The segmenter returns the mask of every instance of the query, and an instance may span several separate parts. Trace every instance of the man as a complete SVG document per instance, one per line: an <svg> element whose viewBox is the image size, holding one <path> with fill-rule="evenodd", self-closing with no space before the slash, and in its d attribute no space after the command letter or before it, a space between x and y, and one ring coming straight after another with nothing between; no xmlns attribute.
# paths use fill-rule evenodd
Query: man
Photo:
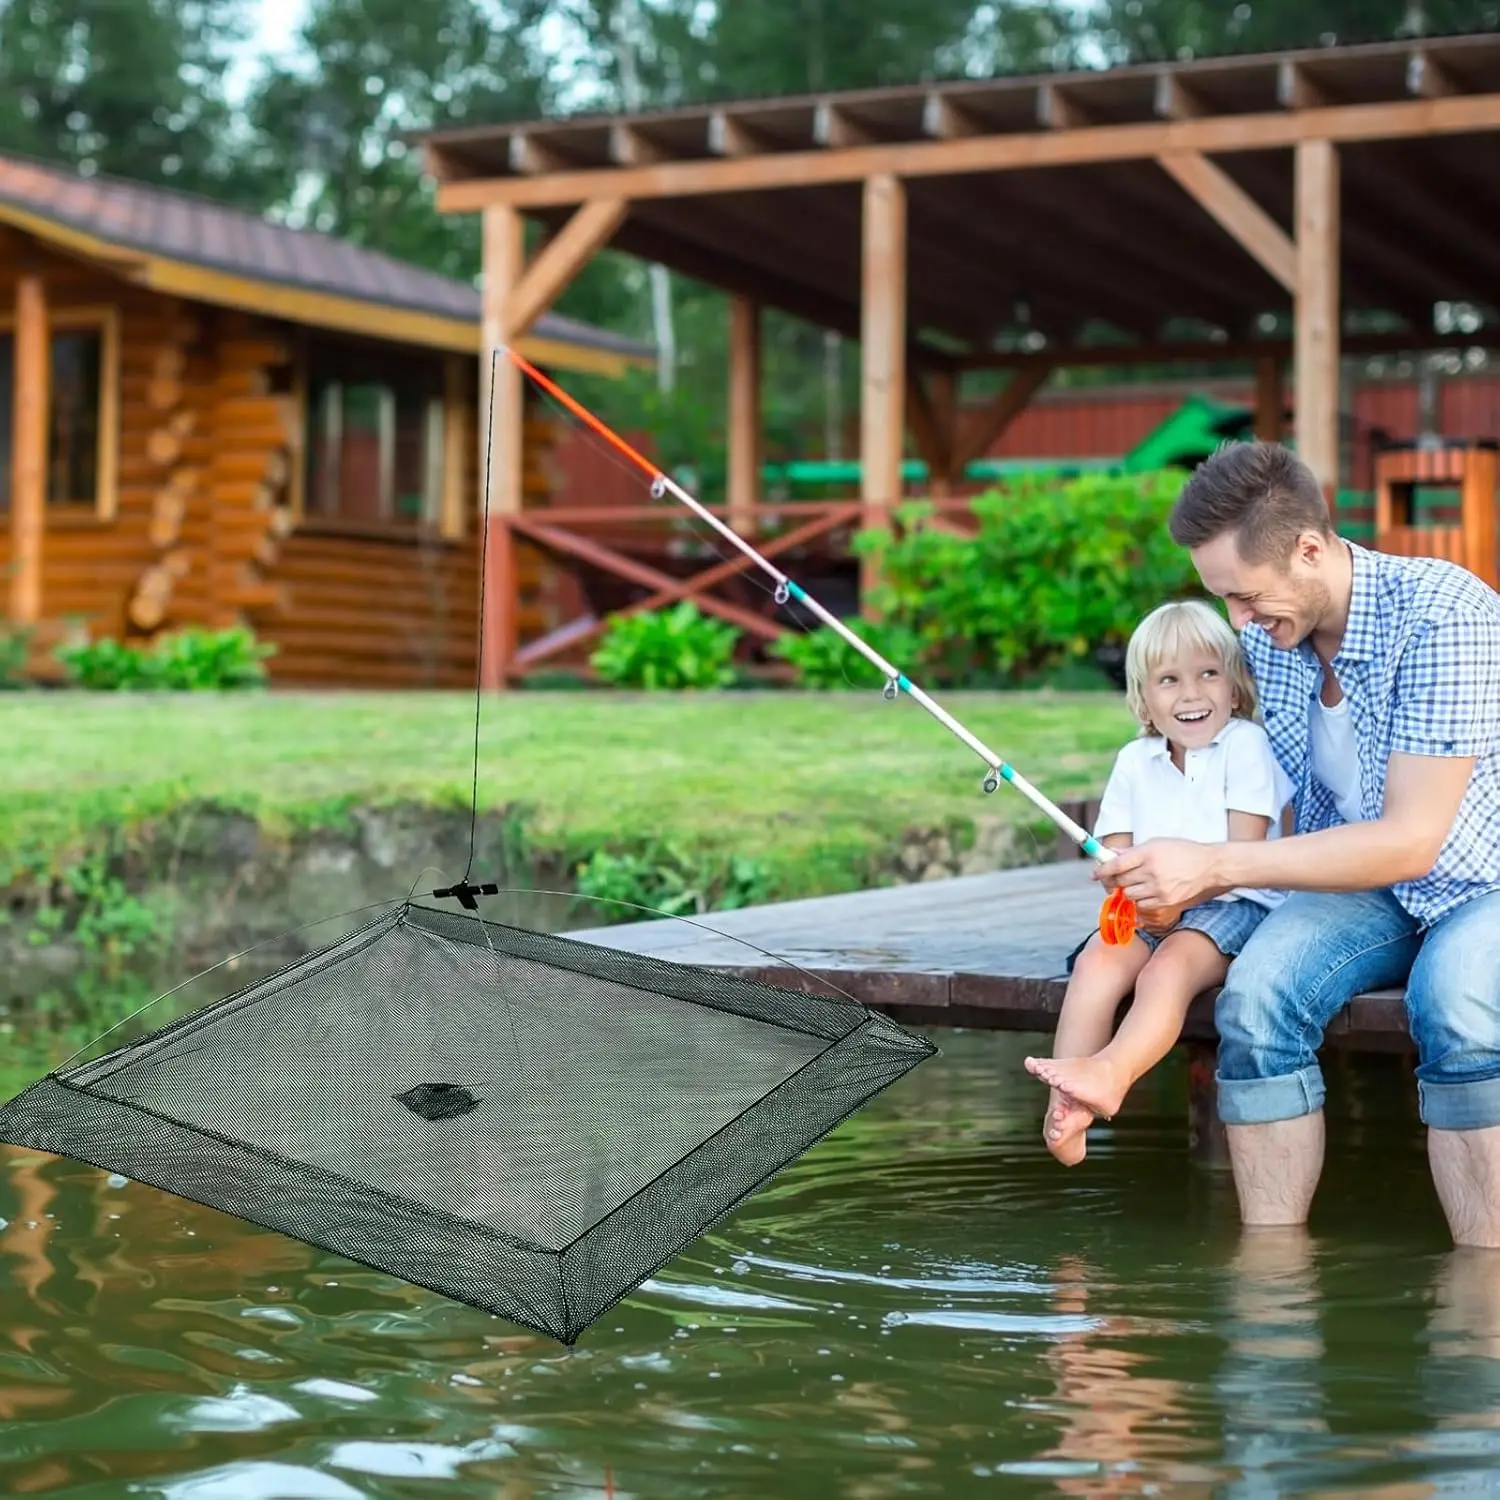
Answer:
<svg viewBox="0 0 1500 1500"><path fill-rule="evenodd" d="M1456 1244L1500 1247L1500 596L1457 564L1370 551L1337 537L1315 476L1287 448L1246 442L1223 449L1194 473L1170 513L1170 533L1190 554L1204 586L1224 601L1256 676L1271 744L1297 792L1292 837L1221 845L1154 839L1121 854L1095 877L1122 887L1141 909L1180 908L1236 887L1281 887L1292 894L1262 922L1232 966L1217 1005L1219 1098L1243 1220L1248 1225L1303 1224L1323 1166L1325 1089L1315 1054L1328 1024L1356 993L1404 984L1434 1183Z"/></svg>

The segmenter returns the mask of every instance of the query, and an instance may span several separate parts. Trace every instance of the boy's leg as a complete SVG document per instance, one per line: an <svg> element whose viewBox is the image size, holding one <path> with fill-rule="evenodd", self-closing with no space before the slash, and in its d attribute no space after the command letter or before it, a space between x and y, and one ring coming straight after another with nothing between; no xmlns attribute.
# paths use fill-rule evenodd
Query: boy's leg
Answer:
<svg viewBox="0 0 1500 1500"><path fill-rule="evenodd" d="M1435 1186L1457 1246L1500 1248L1500 943L1500 892L1472 899L1428 928L1407 980L1406 1005L1410 1030L1419 1054L1417 1073L1421 1117L1428 1126L1428 1151Z"/></svg>
<svg viewBox="0 0 1500 1500"><path fill-rule="evenodd" d="M1181 927L1166 936L1144 966L1136 982L1133 1003L1113 1037L1091 1055L1069 1054L1057 1047L1054 1060L1039 1063L1035 1071L1056 1090L1104 1119L1115 1115L1135 1082L1165 1057L1179 1039L1188 1008L1197 995L1223 982L1229 961L1205 932Z"/></svg>
<svg viewBox="0 0 1500 1500"><path fill-rule="evenodd" d="M1077 955L1059 1017L1053 1043L1053 1056L1069 1056L1081 1052L1095 1052L1109 1041L1120 1002L1129 993L1152 953L1145 941L1136 939L1120 948L1106 945L1096 934ZM1075 1165L1085 1154L1084 1134L1094 1116L1053 1088L1049 1095L1043 1134L1050 1152L1066 1165ZM1036 1076L1048 1060L1028 1057L1024 1066Z"/></svg>

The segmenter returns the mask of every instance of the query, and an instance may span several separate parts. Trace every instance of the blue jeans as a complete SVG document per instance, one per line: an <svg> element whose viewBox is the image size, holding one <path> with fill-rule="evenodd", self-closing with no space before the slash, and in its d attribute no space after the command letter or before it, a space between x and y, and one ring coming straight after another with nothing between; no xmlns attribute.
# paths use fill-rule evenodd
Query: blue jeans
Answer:
<svg viewBox="0 0 1500 1500"><path fill-rule="evenodd" d="M1468 1130L1500 1125L1500 891L1473 898L1435 923L1425 934L1388 890L1351 893L1294 892L1262 921L1232 963L1217 1002L1219 1114L1226 1124L1254 1124L1303 1116L1322 1107L1326 1092L1315 1054L1328 1023L1356 994L1405 984L1408 1027L1420 1059L1417 1074L1421 1120L1441 1130Z"/></svg>

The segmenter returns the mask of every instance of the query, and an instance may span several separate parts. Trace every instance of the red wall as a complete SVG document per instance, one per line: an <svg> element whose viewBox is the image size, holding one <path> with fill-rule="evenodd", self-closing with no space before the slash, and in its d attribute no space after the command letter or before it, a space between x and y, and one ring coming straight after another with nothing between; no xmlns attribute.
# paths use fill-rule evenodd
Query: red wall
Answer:
<svg viewBox="0 0 1500 1500"><path fill-rule="evenodd" d="M1209 380L1120 387L1098 387L1037 397L986 456L1014 458L1076 458L1117 456L1133 447L1195 391L1223 400L1253 404L1253 385L1248 381ZM555 457L563 480L554 503L561 505L643 504L649 494L644 476L588 432L573 430L560 441ZM1370 428L1381 428L1394 439L1415 437L1418 429L1418 390L1413 380L1368 381L1352 389L1352 432L1346 446L1345 488L1371 489ZM1438 430L1459 437L1500 437L1500 375L1449 377L1440 383ZM627 434L645 453L651 453L649 434Z"/></svg>

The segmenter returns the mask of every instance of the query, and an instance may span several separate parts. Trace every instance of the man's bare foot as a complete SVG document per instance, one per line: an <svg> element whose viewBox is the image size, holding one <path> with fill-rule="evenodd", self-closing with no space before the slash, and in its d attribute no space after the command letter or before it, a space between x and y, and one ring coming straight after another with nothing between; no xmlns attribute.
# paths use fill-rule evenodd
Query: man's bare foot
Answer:
<svg viewBox="0 0 1500 1500"><path fill-rule="evenodd" d="M1044 1120L1043 1139L1048 1149L1063 1166L1075 1166L1085 1158L1087 1148L1086 1133L1094 1118L1090 1111L1053 1089Z"/></svg>
<svg viewBox="0 0 1500 1500"><path fill-rule="evenodd" d="M1029 1071L1083 1108L1104 1119L1109 1119L1118 1113L1131 1082L1113 1062L1101 1053L1095 1056L1061 1059L1027 1058L1025 1065Z"/></svg>

